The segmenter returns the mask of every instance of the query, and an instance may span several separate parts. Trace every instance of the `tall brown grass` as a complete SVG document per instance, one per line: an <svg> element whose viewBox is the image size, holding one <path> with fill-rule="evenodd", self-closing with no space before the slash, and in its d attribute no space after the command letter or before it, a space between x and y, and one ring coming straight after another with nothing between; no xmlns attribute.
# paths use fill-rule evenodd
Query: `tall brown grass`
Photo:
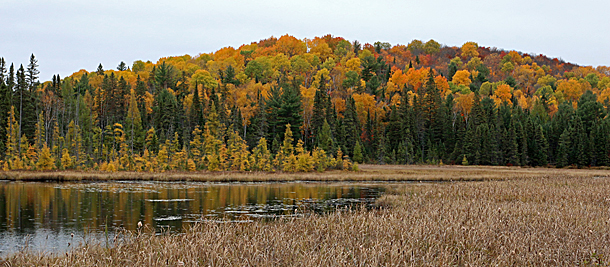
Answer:
<svg viewBox="0 0 610 267"><path fill-rule="evenodd" d="M6 266L250 266L411 266L431 265L484 266L609 265L610 256L610 179L601 177L577 177L565 175L556 175L539 178L496 181L406 185L395 187L378 201L378 208L371 210L344 211L321 216L310 215L300 219L290 219L268 222L240 223L201 223L181 235L162 235L132 233L131 237L110 248L95 245L81 247L63 255L50 255L26 253L14 254L0 262Z"/></svg>
<svg viewBox="0 0 610 267"><path fill-rule="evenodd" d="M207 171L189 172L164 172L160 173L138 172L116 172L80 171L0 171L0 179L31 181L78 181L85 180L108 181L120 180L165 181L190 181L213 182L271 182L276 181L280 182L299 181L471 181L498 180L522 178L544 177L550 175L564 175L584 177L599 176L609 176L610 172L598 169L567 169L473 166L399 165L361 165L359 172L343 171L334 171L299 173L271 172L211 172Z"/></svg>

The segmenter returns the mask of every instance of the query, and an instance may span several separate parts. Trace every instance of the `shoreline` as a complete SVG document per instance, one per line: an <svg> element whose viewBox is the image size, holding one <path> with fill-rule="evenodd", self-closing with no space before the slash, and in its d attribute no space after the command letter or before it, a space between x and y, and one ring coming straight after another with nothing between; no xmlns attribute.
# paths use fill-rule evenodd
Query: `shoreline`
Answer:
<svg viewBox="0 0 610 267"><path fill-rule="evenodd" d="M530 168L497 166L425 165L376 165L362 164L358 172L344 171L309 172L305 173L270 172L237 172L233 171L217 172L202 171L192 172L133 172L121 171L117 172L83 171L72 170L64 171L0 171L0 180L19 181L55 181L59 182L80 181L135 181L208 182L353 182L377 181L382 182L412 182L485 181L545 177L561 175L584 177L610 177L610 171L603 169L582 169Z"/></svg>

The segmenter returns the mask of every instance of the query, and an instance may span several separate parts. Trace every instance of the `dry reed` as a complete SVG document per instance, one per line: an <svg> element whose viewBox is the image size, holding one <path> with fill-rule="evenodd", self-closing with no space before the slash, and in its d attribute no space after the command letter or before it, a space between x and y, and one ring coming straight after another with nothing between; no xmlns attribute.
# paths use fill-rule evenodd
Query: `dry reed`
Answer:
<svg viewBox="0 0 610 267"><path fill-rule="evenodd" d="M565 175L554 175L541 178L494 181L407 185L395 187L378 201L378 209L339 212L323 216L311 215L301 219L291 219L268 222L240 223L202 223L180 235L156 236L152 234L136 234L111 248L100 246L85 246L60 256L26 253L18 253L4 259L4 266L325 266L419 266L432 265L487 266L608 265L610 259L610 179L602 177L577 177Z"/></svg>
<svg viewBox="0 0 610 267"><path fill-rule="evenodd" d="M335 171L300 173L272 172L210 172L206 171L192 172L158 172L154 173L142 172L60 171L0 171L0 179L30 181L81 181L85 180L106 181L126 180L143 181L190 181L213 182L272 182L309 181L475 181L512 179L564 175L583 177L602 176L610 175L609 171L598 169L566 169L544 168L499 167L483 166L467 166L449 165L445 166L425 165L361 165L359 172Z"/></svg>

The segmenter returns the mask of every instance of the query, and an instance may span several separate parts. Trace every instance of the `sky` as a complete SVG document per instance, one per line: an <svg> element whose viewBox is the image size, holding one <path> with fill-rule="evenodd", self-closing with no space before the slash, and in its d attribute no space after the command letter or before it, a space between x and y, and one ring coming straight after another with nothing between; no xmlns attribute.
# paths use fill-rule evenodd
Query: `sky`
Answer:
<svg viewBox="0 0 610 267"><path fill-rule="evenodd" d="M178 0L167 1L117 0L90 1L86 0L0 0L0 56L10 63L27 65L32 52L38 60L41 81L48 81L55 73L65 77L81 69L92 71L101 63L105 69L115 68L122 60L130 66L135 60L154 61L162 57L213 52L227 46L237 47L274 36L289 34L301 39L329 34L352 41L357 40L362 43L387 42L393 44L407 44L414 39L425 41L432 39L447 46L459 46L468 41L476 41L480 46L493 47L555 57L583 66L610 66L610 20L607 16L610 5L608 0L584 0L578 1L552 0L490 0L399 0L337 0L333 1L247 0L200 1Z"/></svg>

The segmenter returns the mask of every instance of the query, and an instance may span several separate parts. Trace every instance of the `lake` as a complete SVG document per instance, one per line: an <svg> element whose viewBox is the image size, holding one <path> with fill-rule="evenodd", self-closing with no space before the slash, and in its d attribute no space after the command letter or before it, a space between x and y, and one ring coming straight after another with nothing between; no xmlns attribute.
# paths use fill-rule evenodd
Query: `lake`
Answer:
<svg viewBox="0 0 610 267"><path fill-rule="evenodd" d="M85 242L100 242L120 229L138 230L138 222L142 222L144 226L159 233L178 233L190 224L203 220L225 222L246 223L256 220L269 220L286 217L298 217L311 212L319 213L330 212L337 209L363 205L371 205L384 190L386 184L338 183L231 183L227 184L183 182L102 182L56 183L0 181L0 256L26 249L38 252L60 253Z"/></svg>

